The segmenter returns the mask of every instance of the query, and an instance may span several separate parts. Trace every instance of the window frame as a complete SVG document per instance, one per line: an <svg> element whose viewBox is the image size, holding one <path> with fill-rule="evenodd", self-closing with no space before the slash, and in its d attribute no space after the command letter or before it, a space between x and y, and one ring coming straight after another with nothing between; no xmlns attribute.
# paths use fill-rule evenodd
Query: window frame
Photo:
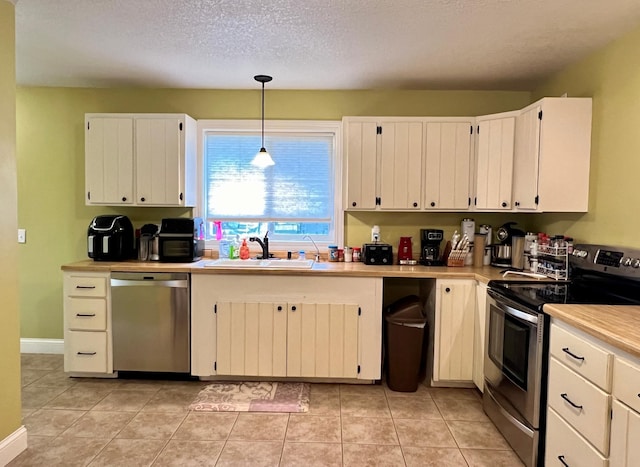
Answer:
<svg viewBox="0 0 640 467"><path fill-rule="evenodd" d="M265 136L281 133L330 133L334 135L334 156L333 165L334 205L333 209L334 231L335 238L331 240L318 240L312 237L316 244L321 249L333 244L342 245L344 241L344 212L342 200L343 186L343 159L342 122L334 120L264 120L264 127ZM194 216L206 218L203 207L206 174L204 172L204 153L206 133L210 131L221 131L255 133L261 133L262 120L255 120L199 119L197 123L197 197L194 209ZM285 241L271 240L270 245L274 251L291 251L296 252L303 249L310 252L314 250L313 244L309 241ZM207 240L204 248L217 250L219 242L215 240ZM251 251L260 251L259 245L250 245Z"/></svg>

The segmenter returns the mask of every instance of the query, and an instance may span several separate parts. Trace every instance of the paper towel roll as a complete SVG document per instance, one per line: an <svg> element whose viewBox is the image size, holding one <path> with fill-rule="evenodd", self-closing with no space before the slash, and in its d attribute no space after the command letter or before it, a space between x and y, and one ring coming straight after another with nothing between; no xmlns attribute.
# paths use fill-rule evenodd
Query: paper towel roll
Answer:
<svg viewBox="0 0 640 467"><path fill-rule="evenodd" d="M474 266L482 266L483 264L484 252L486 243L486 239L487 235L478 233L474 235L473 263Z"/></svg>

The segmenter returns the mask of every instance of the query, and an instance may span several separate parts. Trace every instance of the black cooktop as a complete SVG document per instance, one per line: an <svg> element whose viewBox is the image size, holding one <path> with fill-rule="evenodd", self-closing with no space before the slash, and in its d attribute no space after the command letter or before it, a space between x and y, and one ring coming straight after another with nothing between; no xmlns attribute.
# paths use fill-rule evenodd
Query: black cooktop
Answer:
<svg viewBox="0 0 640 467"><path fill-rule="evenodd" d="M540 311L545 303L562 304L640 305L640 254L640 250L618 249L596 245L578 245L577 254L570 256L570 281L543 280L539 281L489 281L489 289L518 303ZM611 257L617 258L613 263ZM633 265L637 259L639 264Z"/></svg>

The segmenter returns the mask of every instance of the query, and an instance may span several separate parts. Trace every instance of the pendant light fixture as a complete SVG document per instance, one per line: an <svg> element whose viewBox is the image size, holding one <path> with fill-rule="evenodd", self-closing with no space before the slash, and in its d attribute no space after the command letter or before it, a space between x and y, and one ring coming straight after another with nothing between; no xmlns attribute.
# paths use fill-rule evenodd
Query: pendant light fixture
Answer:
<svg viewBox="0 0 640 467"><path fill-rule="evenodd" d="M267 75L257 75L253 78L262 84L262 134L262 141L261 148L252 161L251 164L260 168L264 168L275 165L275 163L267 151L265 147L264 140L264 85L272 80L272 77Z"/></svg>

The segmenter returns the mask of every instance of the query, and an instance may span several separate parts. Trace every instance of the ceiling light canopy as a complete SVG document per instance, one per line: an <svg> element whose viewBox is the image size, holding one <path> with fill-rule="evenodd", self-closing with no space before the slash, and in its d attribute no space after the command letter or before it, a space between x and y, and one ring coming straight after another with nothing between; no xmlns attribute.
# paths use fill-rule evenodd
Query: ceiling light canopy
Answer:
<svg viewBox="0 0 640 467"><path fill-rule="evenodd" d="M251 164L260 168L264 168L275 165L275 163L267 151L265 147L264 140L264 85L272 80L272 77L267 75L257 75L253 78L262 84L262 116L261 120L262 124L262 141L261 148L252 161Z"/></svg>

